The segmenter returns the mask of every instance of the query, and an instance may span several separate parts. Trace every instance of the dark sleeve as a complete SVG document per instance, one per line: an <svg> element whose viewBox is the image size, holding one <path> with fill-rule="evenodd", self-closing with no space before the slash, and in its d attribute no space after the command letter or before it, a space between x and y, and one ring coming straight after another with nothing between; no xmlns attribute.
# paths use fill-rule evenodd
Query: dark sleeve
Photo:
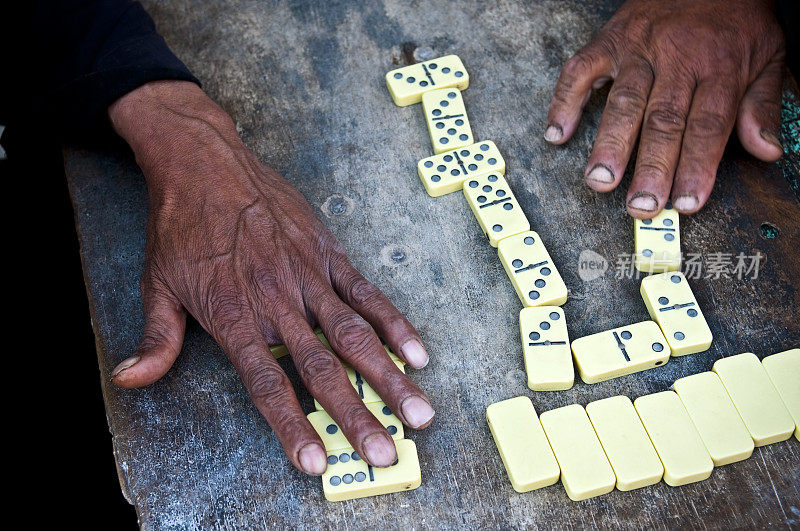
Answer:
<svg viewBox="0 0 800 531"><path fill-rule="evenodd" d="M32 38L23 42L7 44L19 65L5 90L8 94L0 102L0 123L6 123L10 130L17 123L36 121L42 126L68 137L108 131L107 107L121 96L152 80L185 80L200 84L187 68L171 51L156 31L152 20L140 4L132 0L38 0L21 17L22 34Z"/></svg>

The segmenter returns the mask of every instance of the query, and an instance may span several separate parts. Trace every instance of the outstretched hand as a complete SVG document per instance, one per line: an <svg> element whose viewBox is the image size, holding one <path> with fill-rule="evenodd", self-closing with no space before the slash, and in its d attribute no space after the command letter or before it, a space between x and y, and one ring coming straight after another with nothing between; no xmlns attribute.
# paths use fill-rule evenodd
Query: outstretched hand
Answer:
<svg viewBox="0 0 800 531"><path fill-rule="evenodd" d="M654 217L670 199L680 213L695 213L708 200L725 146L734 126L744 148L761 160L776 161L784 153L778 139L782 74L785 52L783 36L770 0L628 0L593 39L563 66L550 106L545 139L553 144L562 144L572 136L592 90L602 87L609 79L614 79L585 173L586 184L600 192L610 191L620 183L638 137L639 145L634 175L627 196L627 209L631 216L643 219Z"/></svg>
<svg viewBox="0 0 800 531"><path fill-rule="evenodd" d="M337 356L360 372L404 424L416 429L427 426L435 414L426 395L390 360L378 336L411 367L423 368L429 359L417 332L380 290L363 278L351 265L341 245L315 215L301 194L272 169L262 165L241 141L229 116L192 83L167 81L148 84L122 97L108 109L114 129L129 143L146 178L150 197L145 272L141 285L146 320L141 342L134 356L122 362L113 372L113 383L129 389L154 383L169 370L182 348L187 311L217 340L239 373L255 405L275 431L293 465L310 474L322 474L326 468L326 453L321 440L304 415L286 375L270 353L269 344L285 344L306 387L336 422L358 453L373 466L386 467L397 461L393 440L379 421L368 411L351 385ZM331 353L313 333L314 325L320 326L336 354Z"/></svg>

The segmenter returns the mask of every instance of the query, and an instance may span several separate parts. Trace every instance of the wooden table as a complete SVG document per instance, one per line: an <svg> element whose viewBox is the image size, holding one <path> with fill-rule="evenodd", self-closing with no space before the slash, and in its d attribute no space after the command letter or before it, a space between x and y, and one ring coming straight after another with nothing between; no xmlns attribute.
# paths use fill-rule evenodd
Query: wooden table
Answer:
<svg viewBox="0 0 800 531"><path fill-rule="evenodd" d="M433 358L427 369L409 374L428 393L439 412L431 429L408 435L417 443L424 481L417 491L334 504L324 501L320 480L297 472L285 458L274 434L250 402L232 366L210 337L191 322L181 356L167 376L148 388L127 392L107 383L111 369L134 350L143 322L138 283L142 270L147 201L144 181L131 156L121 149L66 150L66 166L78 226L107 409L122 488L146 528L299 526L303 527L658 527L699 526L732 528L800 526L800 444L793 440L757 449L749 460L716 469L709 480L677 489L661 484L633 492L616 492L580 503L569 502L560 484L523 495L513 492L484 420L486 405L516 395L531 396L538 411L623 394L632 398L667 389L676 378L710 369L715 359L749 350L763 356L798 345L800 207L786 180L798 178L797 92L785 94L787 144L795 150L780 164L763 164L731 146L721 165L714 195L702 213L681 219L685 253L757 253L764 255L758 278L697 279L691 283L716 338L709 352L674 359L661 368L595 385L578 382L569 392L533 393L525 385L517 318L520 302L460 193L433 199L426 195L415 172L416 161L432 153L420 107L395 108L382 81L385 71L410 61L457 52L468 67L472 81L464 96L476 138L495 140L507 161L509 179L534 229L542 235L571 292L565 310L572 338L648 318L636 279L617 278L612 268L601 278L583 282L577 273L580 251L590 248L611 261L633 249L632 221L624 211L624 188L602 196L584 186L582 174L608 90L593 95L576 136L564 147L551 147L541 139L547 104L560 66L614 11L613 1L413 1L413 7L397 1L276 2L204 0L163 2L144 1L171 47L205 83L205 88L234 118L247 145L296 185L346 247L354 264L395 302L425 337ZM314 408L289 359L282 360L307 411ZM764 222L779 228L778 236L769 240L761 234Z"/></svg>

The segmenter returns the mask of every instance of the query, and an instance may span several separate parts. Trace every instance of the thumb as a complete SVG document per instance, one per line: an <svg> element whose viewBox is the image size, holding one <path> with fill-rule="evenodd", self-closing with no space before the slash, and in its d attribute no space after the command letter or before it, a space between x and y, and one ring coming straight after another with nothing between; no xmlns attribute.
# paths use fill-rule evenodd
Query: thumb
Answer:
<svg viewBox="0 0 800 531"><path fill-rule="evenodd" d="M743 98L740 103L736 123L736 131L744 148L754 156L764 161L777 161L784 153L779 139L780 125L781 95L783 72L784 52L779 52L770 61L759 75L749 86Z"/></svg>
<svg viewBox="0 0 800 531"><path fill-rule="evenodd" d="M145 309L145 325L139 345L134 356L122 361L112 372L111 379L114 384L124 388L134 388L148 385L158 380L170 369L181 350L186 324L186 314L182 306L165 286L154 287L152 283L143 287L142 293Z"/></svg>

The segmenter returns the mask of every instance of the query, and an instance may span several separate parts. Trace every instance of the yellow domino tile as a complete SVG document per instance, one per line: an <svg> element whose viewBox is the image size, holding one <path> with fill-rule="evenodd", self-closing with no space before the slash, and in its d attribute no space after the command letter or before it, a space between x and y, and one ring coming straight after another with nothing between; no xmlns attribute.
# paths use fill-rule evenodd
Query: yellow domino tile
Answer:
<svg viewBox="0 0 800 531"><path fill-rule="evenodd" d="M583 381L590 384L630 374L663 365L668 362L670 355L670 348L657 324L652 321L644 321L576 339L572 342L571 346L576 366Z"/></svg>
<svg viewBox="0 0 800 531"><path fill-rule="evenodd" d="M589 403L586 407L586 411L616 476L616 486L618 490L627 491L640 488L657 483L661 480L664 470L657 453L630 399L625 396L616 396Z"/></svg>
<svg viewBox="0 0 800 531"><path fill-rule="evenodd" d="M492 173L468 179L464 183L463 192L481 228L493 247L498 247L498 242L504 238L530 230L530 225L505 178L501 174Z"/></svg>
<svg viewBox="0 0 800 531"><path fill-rule="evenodd" d="M710 347L713 337L701 310L685 276L679 272L668 272L643 278L640 291L651 318L659 324L672 352L673 357L705 351Z"/></svg>
<svg viewBox="0 0 800 531"><path fill-rule="evenodd" d="M795 438L800 440L800 349L796 348L766 357L762 361L763 366L795 422Z"/></svg>
<svg viewBox="0 0 800 531"><path fill-rule="evenodd" d="M518 492L526 492L554 484L559 480L560 469L530 399L521 396L492 404L487 407L486 415L488 424L513 488Z"/></svg>
<svg viewBox="0 0 800 531"><path fill-rule="evenodd" d="M678 379L673 385L673 390L677 393L693 422L713 461L715 466L720 466L749 458L754 448L753 440L718 376L713 372L705 372Z"/></svg>
<svg viewBox="0 0 800 531"><path fill-rule="evenodd" d="M561 306L567 300L567 289L563 280L538 234L532 231L528 231L504 238L498 243L498 253L502 264L519 298L524 306L556 305Z"/></svg>
<svg viewBox="0 0 800 531"><path fill-rule="evenodd" d="M317 432L322 440L327 451L332 451L353 446L347 440L342 431L329 415L324 411L315 411L306 416L309 421ZM402 423L383 402L379 402L366 404L367 409L386 427L388 433L396 440L403 439L404 435Z"/></svg>
<svg viewBox="0 0 800 531"><path fill-rule="evenodd" d="M396 69L387 73L385 78L387 87L396 105L403 107L419 102L423 94L431 90L453 87L463 91L469 86L469 76L460 58L454 54L435 59Z"/></svg>
<svg viewBox="0 0 800 531"><path fill-rule="evenodd" d="M460 91L454 88L448 88L426 92L422 97L423 108L434 151L437 154L468 146L474 143L473 137L462 96Z"/></svg>
<svg viewBox="0 0 800 531"><path fill-rule="evenodd" d="M713 471L714 464L692 421L677 394L671 390L640 397L634 401L635 408L664 466L664 481L671 486L679 486L707 479Z"/></svg>
<svg viewBox="0 0 800 531"><path fill-rule="evenodd" d="M351 383L364 403L382 402L381 398L377 393L367 382L364 378L358 371L346 364L343 364L347 375ZM398 360L393 363L403 372L405 372L404 364ZM315 407L318 412L324 409L315 398Z"/></svg>
<svg viewBox="0 0 800 531"><path fill-rule="evenodd" d="M428 194L433 197L441 196L462 189L464 180L470 177L474 177L489 173L505 174L505 162L496 145L490 141L483 141L448 152L431 156L419 161L417 167L419 176Z"/></svg>
<svg viewBox="0 0 800 531"><path fill-rule="evenodd" d="M561 470L561 481L570 499L578 501L608 493L615 489L616 477L584 408L578 404L574 404L545 412L540 415L540 420Z"/></svg>
<svg viewBox="0 0 800 531"><path fill-rule="evenodd" d="M679 270L681 262L679 220L678 212L673 208L672 204L668 202L663 210L652 219L644 220L634 219L635 267L641 272L656 272L675 271Z"/></svg>
<svg viewBox="0 0 800 531"><path fill-rule="evenodd" d="M527 376L528 387L535 391L548 391L565 390L571 388L574 382L574 371L565 317L562 309L557 306L526 307L520 311L519 320L524 360Z"/></svg>
<svg viewBox="0 0 800 531"><path fill-rule="evenodd" d="M788 439L796 429L794 421L758 358L753 353L745 353L717 360L712 369L717 373L757 446L761 446L778 442Z"/></svg>
<svg viewBox="0 0 800 531"><path fill-rule="evenodd" d="M368 465L351 447L328 452L328 467L322 478L324 495L328 501L341 501L415 489L421 485L421 472L416 447L413 441L408 439L395 440L398 457L398 464L385 468L376 468Z"/></svg>

